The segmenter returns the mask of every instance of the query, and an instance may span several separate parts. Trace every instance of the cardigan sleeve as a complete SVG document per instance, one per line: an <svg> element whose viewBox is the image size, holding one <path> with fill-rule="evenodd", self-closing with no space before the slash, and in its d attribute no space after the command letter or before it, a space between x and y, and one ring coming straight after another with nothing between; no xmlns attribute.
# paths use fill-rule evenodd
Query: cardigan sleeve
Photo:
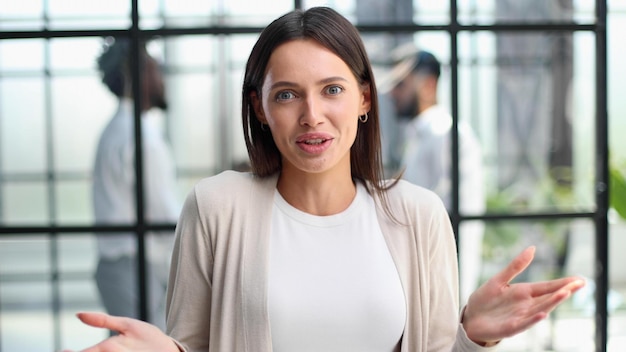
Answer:
<svg viewBox="0 0 626 352"><path fill-rule="evenodd" d="M428 295L427 302L428 306L427 310L429 319L427 351L446 351L453 345L457 334L457 325L459 313L458 298L458 272L455 239L448 215L442 203L438 199L430 204L431 210L429 225L427 231L427 237L426 248L428 257L427 268L427 285Z"/></svg>
<svg viewBox="0 0 626 352"><path fill-rule="evenodd" d="M209 350L210 333L209 324L211 313L212 289L213 253L206 227L201 218L198 202L197 186L188 196L184 204L179 221L176 228L176 236L172 259L167 297L167 333L178 342L179 346L188 352L205 352Z"/></svg>
<svg viewBox="0 0 626 352"><path fill-rule="evenodd" d="M469 339L462 325L459 321L459 313L458 268L456 244L451 224L447 213L442 204L434 205L435 210L432 219L429 244L429 276L430 298L429 311L430 321L428 351L446 351L450 349L443 346L450 343L453 338L453 343L452 352L483 352L496 350L497 346L489 347L482 347Z"/></svg>

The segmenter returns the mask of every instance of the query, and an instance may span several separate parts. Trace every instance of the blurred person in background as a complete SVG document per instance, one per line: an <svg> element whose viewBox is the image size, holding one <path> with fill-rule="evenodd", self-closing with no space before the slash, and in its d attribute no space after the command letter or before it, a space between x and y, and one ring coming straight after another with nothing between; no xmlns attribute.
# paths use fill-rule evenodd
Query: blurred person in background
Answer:
<svg viewBox="0 0 626 352"><path fill-rule="evenodd" d="M134 104L131 79L130 41L124 38L106 38L103 51L97 61L104 85L119 99L118 108L102 132L98 144L93 176L93 206L96 224L128 225L136 221L136 205ZM141 72L140 97L142 115L141 130L144 178L145 220L149 223L176 223L181 205L175 194L175 166L171 156L170 149L149 111L154 108L165 110L167 106L163 76L158 62L149 55L144 45L140 45L139 52ZM105 308L110 314L139 318L139 299L137 267L137 240L133 233L118 234L112 233L97 233L97 243L99 259L95 276L98 289ZM146 241L147 267L148 312L151 322L163 329L165 325L165 293L173 242L173 231L150 233Z"/></svg>
<svg viewBox="0 0 626 352"><path fill-rule="evenodd" d="M391 54L394 65L388 75L384 76L381 83L383 91L387 91L395 108L397 118L405 123L400 157L401 165L404 169L403 178L412 183L430 189L439 195L449 212L452 208L452 182L451 178L452 164L451 146L452 142L452 117L444 107L438 104L437 90L441 69L440 61L430 52L418 49L413 43L398 46ZM483 180L482 151L478 140L468 123L458 122L459 138L459 208L462 214L480 214L485 211L486 203ZM466 302L472 292L477 288L480 278L482 255L482 242L484 231L484 224L478 221L464 222L460 232L459 242L460 280L460 302Z"/></svg>

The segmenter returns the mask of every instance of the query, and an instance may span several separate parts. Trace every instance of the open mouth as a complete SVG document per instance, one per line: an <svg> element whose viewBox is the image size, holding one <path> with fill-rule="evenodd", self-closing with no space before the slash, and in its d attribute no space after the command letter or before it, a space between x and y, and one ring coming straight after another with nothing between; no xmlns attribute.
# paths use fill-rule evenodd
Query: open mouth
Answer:
<svg viewBox="0 0 626 352"><path fill-rule="evenodd" d="M327 140L325 139L321 139L322 138L318 139L312 139L303 141L304 144L311 145L317 145L321 144Z"/></svg>

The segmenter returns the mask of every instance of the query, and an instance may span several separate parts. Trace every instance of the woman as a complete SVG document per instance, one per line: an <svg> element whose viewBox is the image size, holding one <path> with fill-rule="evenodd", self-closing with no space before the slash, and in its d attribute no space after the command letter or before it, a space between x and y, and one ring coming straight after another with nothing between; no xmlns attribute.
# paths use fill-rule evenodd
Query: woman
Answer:
<svg viewBox="0 0 626 352"><path fill-rule="evenodd" d="M383 182L376 91L371 67L357 30L343 17L329 8L313 8L305 12L295 10L275 20L261 34L249 58L244 79L242 112L244 132L252 168L252 174L227 172L201 181L188 196L179 221L168 291L168 337L151 325L135 320L96 313L79 313L79 318L87 324L119 331L120 335L108 339L85 351L141 350L156 351L472 351L484 349L533 325L584 284L577 277L530 284L509 284L532 260L533 248L523 251L510 265L475 292L459 317L456 251L450 222L441 202L433 193L403 181Z"/></svg>

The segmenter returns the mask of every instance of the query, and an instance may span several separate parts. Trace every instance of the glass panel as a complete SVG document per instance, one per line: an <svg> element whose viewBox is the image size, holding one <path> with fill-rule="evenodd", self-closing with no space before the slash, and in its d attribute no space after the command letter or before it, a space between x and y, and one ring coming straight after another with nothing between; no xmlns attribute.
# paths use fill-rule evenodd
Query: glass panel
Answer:
<svg viewBox="0 0 626 352"><path fill-rule="evenodd" d="M232 168L239 169L245 169L249 163L247 151L243 134L243 130L241 120L241 90L246 62L254 44L259 35L239 35L229 37L228 48L230 55L228 67L229 72L228 79L228 86L230 93L227 94L228 98L228 102L226 106L225 121L229 125L232 132L232 138L229 139L229 147L232 148L232 155L231 162Z"/></svg>
<svg viewBox="0 0 626 352"><path fill-rule="evenodd" d="M479 286L483 280L481 275L483 264L483 242L485 235L485 223L482 221L475 221L464 221L460 223L458 238L459 272L459 289L461 305L465 305L469 297Z"/></svg>
<svg viewBox="0 0 626 352"><path fill-rule="evenodd" d="M45 40L41 39L10 39L0 41L0 73L6 74L11 73L21 73L24 71L34 71L43 72L45 56Z"/></svg>
<svg viewBox="0 0 626 352"><path fill-rule="evenodd" d="M232 25L259 25L264 26L268 24L276 18L293 9L294 0L279 0L273 1L270 7L266 3L254 0L232 1L223 0L223 4L218 5L218 15L222 10L225 17L225 22ZM219 7L223 7L221 10Z"/></svg>
<svg viewBox="0 0 626 352"><path fill-rule="evenodd" d="M49 17L49 27L56 29L61 29L78 28L82 29L93 28L126 28L130 26L130 10L131 2L127 0L110 0L105 2L96 0L85 0L77 2L70 0L48 0L47 13Z"/></svg>
<svg viewBox="0 0 626 352"><path fill-rule="evenodd" d="M31 29L41 27L41 20L44 9L44 2L40 0L24 0L20 1L10 0L0 0L0 9L3 9L0 13L0 29L6 30Z"/></svg>
<svg viewBox="0 0 626 352"><path fill-rule="evenodd" d="M62 281L60 284L62 307L60 314L61 344L62 348L77 351L93 345L110 336L106 329L98 329L88 326L83 323L76 317L76 313L82 311L104 311L99 299L99 294L93 280L81 280L68 282ZM77 252L75 256L80 256Z"/></svg>
<svg viewBox="0 0 626 352"><path fill-rule="evenodd" d="M103 45L101 39L97 37L91 37L89 38L74 38L52 39L49 41L50 59L50 67L53 73L70 73L67 71L78 73L93 73L96 69L96 60L102 50Z"/></svg>
<svg viewBox="0 0 626 352"><path fill-rule="evenodd" d="M2 211L1 218L2 224L7 225L41 225L49 221L48 198L46 183L40 182L5 182L0 189L0 196L2 197L1 210Z"/></svg>
<svg viewBox="0 0 626 352"><path fill-rule="evenodd" d="M105 2L94 0L80 1L52 0L48 1L34 0L0 0L0 28L6 30L38 30L46 27L50 29L58 29L79 28L83 29L108 27L127 28L130 24L130 0L113 0Z"/></svg>
<svg viewBox="0 0 626 352"><path fill-rule="evenodd" d="M49 350L53 347L53 318L51 310L52 288L50 281L50 240L46 235L25 235L0 238L0 323L2 327L2 336L0 348L7 351L26 351ZM33 335L33 326L37 326L35 335Z"/></svg>
<svg viewBox="0 0 626 352"><path fill-rule="evenodd" d="M449 23L449 1L409 0L392 0L388 1L372 0L336 0L332 1L316 0L303 1L305 8L310 8L316 6L329 6L336 10L354 23L363 24L386 24L413 23L424 25Z"/></svg>
<svg viewBox="0 0 626 352"><path fill-rule="evenodd" d="M150 234L147 239L147 275L149 290L149 308L151 316L150 320L155 324L163 328L165 327L165 310L167 286L169 278L169 271L173 247L174 237L174 231L158 231L160 232Z"/></svg>
<svg viewBox="0 0 626 352"><path fill-rule="evenodd" d="M502 270L511 260L525 248L531 245L536 246L535 258L531 265L513 282L534 282L572 275L581 276L587 280L587 286L561 305L546 319L527 331L501 342L500 349L509 351L594 351L594 333L595 329L593 299L593 274L595 249L594 225L591 220L582 219L567 221L503 221L486 223L483 245L483 258L481 273L483 282ZM461 266L461 277L467 271Z"/></svg>
<svg viewBox="0 0 626 352"><path fill-rule="evenodd" d="M219 103L214 94L214 86L215 78L213 74L206 72L194 72L182 73L171 73L167 79L169 95L168 116L172 117L171 135L174 152L174 158L180 168L205 168L216 169L219 162L219 147L216 128L218 128L216 112Z"/></svg>
<svg viewBox="0 0 626 352"><path fill-rule="evenodd" d="M91 180L85 175L83 180L61 181L57 181L56 186L57 203L56 206L56 218L60 224L68 224L72 225L79 224L89 224L93 223L92 196L92 187Z"/></svg>
<svg viewBox="0 0 626 352"><path fill-rule="evenodd" d="M110 118L117 108L116 98L110 93L95 74L91 73L85 75L73 75L52 77L51 88L53 103L52 109L53 123L53 148L56 171L79 171L84 172L92 169L96 152L99 136Z"/></svg>
<svg viewBox="0 0 626 352"><path fill-rule="evenodd" d="M50 256L49 248L50 242L48 237L39 235L22 235L18 236L7 236L1 238L0 255L0 274L4 280L12 274L14 279L24 274L43 274L49 272Z"/></svg>
<svg viewBox="0 0 626 352"><path fill-rule="evenodd" d="M353 0L303 0L303 8L306 9L318 6L327 6L332 8L343 15L352 20L357 7L369 7L372 9L371 13L377 13L382 16L383 8L387 6L387 4L393 1L385 2L379 2L364 0L359 1Z"/></svg>
<svg viewBox="0 0 626 352"><path fill-rule="evenodd" d="M104 311L94 277L96 272L97 258L96 240L92 234L73 234L71 235L63 235L58 237L59 263L59 269L61 273L61 280L59 284L61 300L61 307L60 318L62 338L61 347L76 350L92 345L108 336L108 331L101 329L93 329L83 324L76 318L75 314L80 311Z"/></svg>
<svg viewBox="0 0 626 352"><path fill-rule="evenodd" d="M512 22L516 23L551 22L557 23L562 22L595 23L595 2L590 0L585 0L581 1L571 0L564 1L558 0L529 0L521 2L514 0L492 0L486 1L464 0L457 0L459 22L463 24L487 24Z"/></svg>
<svg viewBox="0 0 626 352"><path fill-rule="evenodd" d="M50 306L50 298L53 293L49 282L3 282L0 286L0 324L2 328L2 339L0 339L0 350L5 351L48 351L53 349L54 343L53 339L54 321Z"/></svg>
<svg viewBox="0 0 626 352"><path fill-rule="evenodd" d="M610 220L609 229L609 285L608 307L609 315L608 351L620 351L626 349L626 268L623 257L626 249L626 219L616 214L611 214L614 215Z"/></svg>
<svg viewBox="0 0 626 352"><path fill-rule="evenodd" d="M5 78L0 80L0 166L3 172L10 173L18 173L41 172L46 168L46 135L45 110L46 106L43 79L36 77L22 77L18 78Z"/></svg>
<svg viewBox="0 0 626 352"><path fill-rule="evenodd" d="M166 74L166 90L168 94L168 131L174 151L174 158L179 168L186 169L216 169L220 162L220 153L223 146L219 130L219 112L223 110L221 105L234 97L223 97L224 92L216 87L225 82L219 79L219 68L225 68L227 59L219 54L220 46L219 42L212 37L200 36L184 36L165 40L165 55L167 67Z"/></svg>
<svg viewBox="0 0 626 352"><path fill-rule="evenodd" d="M63 235L58 237L59 263L59 270L63 273L72 273L91 278L92 273L96 271L97 259L96 237L91 234L72 234L70 235Z"/></svg>
<svg viewBox="0 0 626 352"><path fill-rule="evenodd" d="M207 69L214 65L216 54L215 55L216 47L215 49L216 42L213 37L207 36L177 36L179 37L168 38L165 42L166 59L167 68L171 70L186 68L187 70L192 69ZM189 54L193 51L193 55Z"/></svg>
<svg viewBox="0 0 626 352"><path fill-rule="evenodd" d="M241 170L247 169L249 164L249 160L242 127L241 118L241 99L230 99L230 106L225 107L228 109L226 122L231 125L232 137L229 142L232 154L231 157L230 167L227 165L226 167ZM235 83L230 86L231 98L241 94L241 79L243 76L243 69L239 70L234 69L230 74L229 81Z"/></svg>
<svg viewBox="0 0 626 352"><path fill-rule="evenodd" d="M413 0L414 12L415 10L414 19L415 24L426 24L449 23L450 19L449 14L449 1L440 1L418 0Z"/></svg>
<svg viewBox="0 0 626 352"><path fill-rule="evenodd" d="M486 184L490 211L592 211L594 200L594 122L595 116L594 57L585 53L594 52L593 34L583 32L571 34L516 34L462 33L459 37L459 119L469 121L482 142Z"/></svg>
<svg viewBox="0 0 626 352"><path fill-rule="evenodd" d="M283 0L273 1L270 7L265 3L253 0L233 1L218 0L214 1L192 0L167 0L159 2L152 0L140 4L140 13L142 17L140 23L141 28L152 28L164 26L175 27L207 26L216 25L241 26L265 26L275 18L293 8L293 0Z"/></svg>
<svg viewBox="0 0 626 352"><path fill-rule="evenodd" d="M172 144L174 159L177 166L184 170L215 167L219 161L215 151L216 142L214 129L217 124L215 120L219 100L213 93L214 68L216 59L215 44L211 37L201 36L182 36L165 40L166 77L168 104L167 118L170 126L168 132Z"/></svg>
<svg viewBox="0 0 626 352"><path fill-rule="evenodd" d="M490 146L496 144L498 134L496 128L491 125L496 119L496 113L491 104L496 98L497 87L495 83L497 79L497 69L492 63L495 56L495 37L492 33L478 32L466 37L466 32L460 36L465 39L459 41L460 64L458 68L459 104L459 120L470 127L478 139L482 156L482 194L486 194L488 181L494 178L489 172L494 169L488 166L493 163L490 159ZM461 204L467 200L472 201L471 197L461 192L460 197ZM466 151L461 147L459 154L461 159L466 155ZM474 210L461 208L471 214Z"/></svg>

